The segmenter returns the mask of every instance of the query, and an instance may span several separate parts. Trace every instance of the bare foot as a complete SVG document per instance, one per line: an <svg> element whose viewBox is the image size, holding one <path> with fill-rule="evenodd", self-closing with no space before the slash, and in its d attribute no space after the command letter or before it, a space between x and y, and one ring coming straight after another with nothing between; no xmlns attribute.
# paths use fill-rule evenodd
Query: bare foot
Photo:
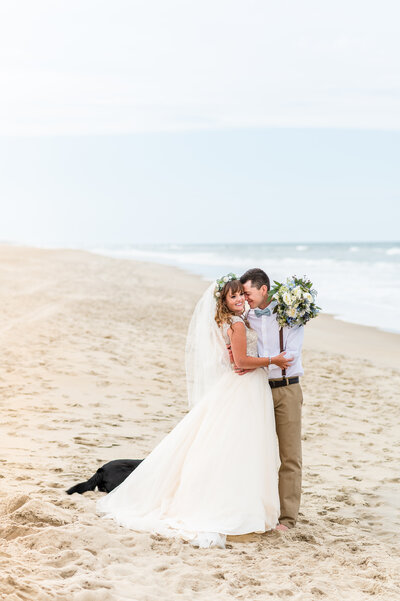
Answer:
<svg viewBox="0 0 400 601"><path fill-rule="evenodd" d="M274 529L280 531L284 531L289 530L289 528L283 524L278 524L278 526Z"/></svg>

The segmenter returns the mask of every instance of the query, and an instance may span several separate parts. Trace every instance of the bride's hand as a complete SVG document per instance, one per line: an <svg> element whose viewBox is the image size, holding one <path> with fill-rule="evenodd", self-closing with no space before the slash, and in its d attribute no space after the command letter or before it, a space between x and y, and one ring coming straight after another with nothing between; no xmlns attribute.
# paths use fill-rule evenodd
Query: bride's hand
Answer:
<svg viewBox="0 0 400 601"><path fill-rule="evenodd" d="M287 351L283 351L283 352L276 356L271 359L271 363L275 365L281 369L287 369L290 365L293 360L293 358L285 358L286 352Z"/></svg>

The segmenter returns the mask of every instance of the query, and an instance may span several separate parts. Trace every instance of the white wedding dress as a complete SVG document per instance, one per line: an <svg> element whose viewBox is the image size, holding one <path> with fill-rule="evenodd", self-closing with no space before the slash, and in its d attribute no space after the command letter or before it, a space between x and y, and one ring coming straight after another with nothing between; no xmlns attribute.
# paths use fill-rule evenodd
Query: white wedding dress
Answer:
<svg viewBox="0 0 400 601"><path fill-rule="evenodd" d="M158 533L167 537L179 537L201 547L217 546L224 547L226 535L237 535L253 532L264 532L275 527L279 519L278 459L272 396L264 369L258 369L242 376L230 370L226 370L189 412L122 484L97 502L98 511L123 526L134 530ZM257 333L246 327L247 351L248 356L257 356ZM225 340L229 342L226 324L222 332Z"/></svg>

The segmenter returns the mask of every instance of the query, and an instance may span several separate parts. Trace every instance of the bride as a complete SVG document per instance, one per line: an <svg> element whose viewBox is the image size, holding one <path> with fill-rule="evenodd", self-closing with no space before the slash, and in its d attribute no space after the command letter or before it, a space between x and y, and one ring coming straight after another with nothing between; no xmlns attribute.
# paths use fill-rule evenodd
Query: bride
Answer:
<svg viewBox="0 0 400 601"><path fill-rule="evenodd" d="M134 530L158 533L164 536L181 538L201 547L225 546L226 535L239 535L251 532L261 533L276 527L279 519L278 460L272 396L264 369L270 362L270 358L257 358L257 333L250 329L244 316L245 297L242 285L232 273L208 287L197 305L190 324L186 348L186 364L190 411L123 483L98 501L97 510L107 518L113 518L118 524ZM230 343L234 360L239 368L253 370L239 377L232 369L226 347Z"/></svg>

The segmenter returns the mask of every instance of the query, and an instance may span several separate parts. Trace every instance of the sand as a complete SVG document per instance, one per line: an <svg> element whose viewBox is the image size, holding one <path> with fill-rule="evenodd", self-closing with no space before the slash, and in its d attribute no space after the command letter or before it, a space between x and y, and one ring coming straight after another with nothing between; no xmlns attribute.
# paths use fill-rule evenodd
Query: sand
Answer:
<svg viewBox="0 0 400 601"><path fill-rule="evenodd" d="M2 366L0 374L1 397L0 530L0 599L35 601L118 601L260 599L378 599L400 599L399 436L400 336L340 322L324 314L306 328L304 359L304 483L299 525L289 532L228 538L227 549L196 550L187 543L126 530L95 515L95 500L103 493L67 496L65 489L88 477L107 459L144 457L187 411L184 371L184 345L189 316L206 283L199 278L170 267L106 258L79 251L60 251L0 246L1 304L0 326Z"/></svg>

